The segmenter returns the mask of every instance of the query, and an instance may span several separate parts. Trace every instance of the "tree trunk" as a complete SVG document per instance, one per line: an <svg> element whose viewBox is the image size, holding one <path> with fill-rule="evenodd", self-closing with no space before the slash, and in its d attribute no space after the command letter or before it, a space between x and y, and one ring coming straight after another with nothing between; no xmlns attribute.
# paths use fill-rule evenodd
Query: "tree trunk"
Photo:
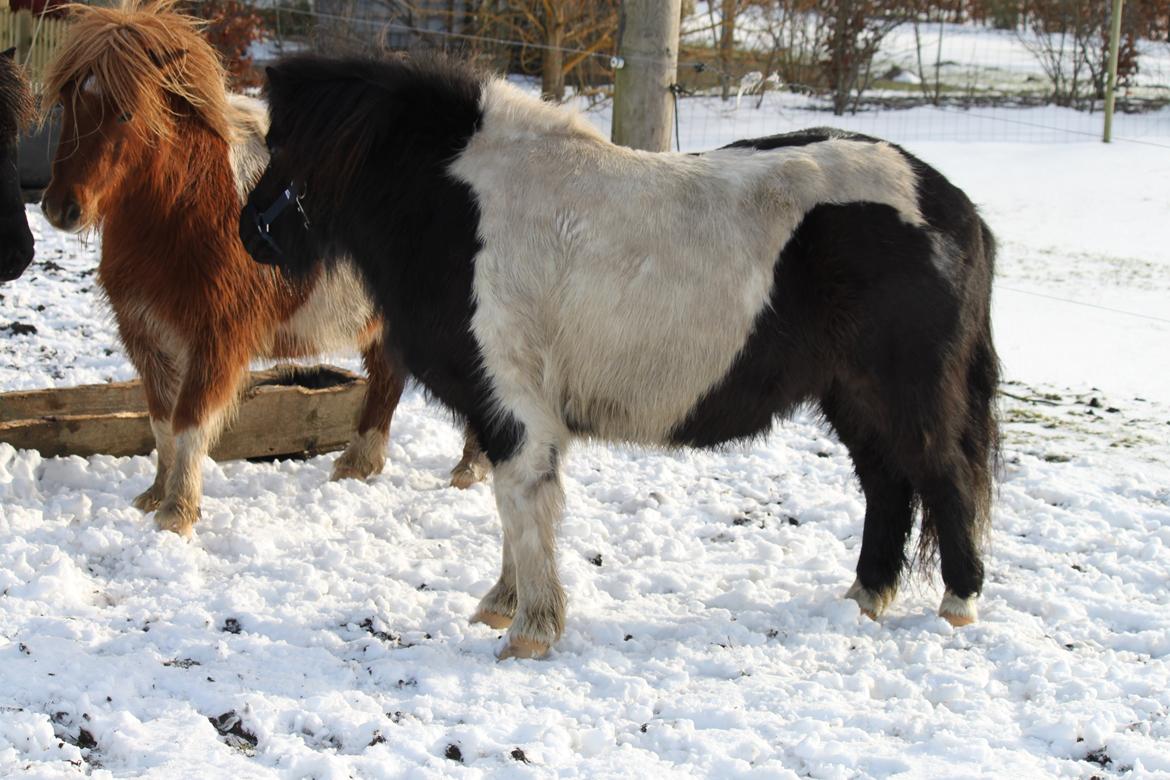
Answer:
<svg viewBox="0 0 1170 780"><path fill-rule="evenodd" d="M719 58L721 71L722 93L722 100L729 101L731 92L731 60L734 47L734 30L737 12L737 0L722 0L721 21L721 32L719 44Z"/></svg>

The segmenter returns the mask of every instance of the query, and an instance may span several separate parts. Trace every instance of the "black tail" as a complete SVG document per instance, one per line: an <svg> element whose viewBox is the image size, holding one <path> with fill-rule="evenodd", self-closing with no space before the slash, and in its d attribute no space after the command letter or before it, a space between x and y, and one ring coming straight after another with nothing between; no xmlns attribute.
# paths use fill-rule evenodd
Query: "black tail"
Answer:
<svg viewBox="0 0 1170 780"><path fill-rule="evenodd" d="M991 529L990 520L995 478L1000 462L1000 437L997 405L1000 365L992 337L990 304L996 247L995 240L987 225L980 220L979 257L972 265L971 293L979 289L979 294L972 294L967 320L970 330L964 357L965 365L959 366L966 400L959 408L965 411L958 442L961 479L974 510L971 534L977 550L986 545ZM928 502L923 502L923 519L917 560L922 567L933 562L938 552L939 529Z"/></svg>

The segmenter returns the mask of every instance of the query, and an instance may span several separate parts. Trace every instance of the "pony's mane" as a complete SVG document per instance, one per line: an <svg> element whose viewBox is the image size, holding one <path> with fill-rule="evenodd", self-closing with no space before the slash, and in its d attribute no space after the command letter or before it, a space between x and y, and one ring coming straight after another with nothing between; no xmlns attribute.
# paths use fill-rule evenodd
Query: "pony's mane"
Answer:
<svg viewBox="0 0 1170 780"><path fill-rule="evenodd" d="M13 138L30 123L34 115L34 103L27 79L22 68L10 57L0 55L0 140L6 141Z"/></svg>
<svg viewBox="0 0 1170 780"><path fill-rule="evenodd" d="M338 58L305 53L286 58L269 69L268 99L273 128L281 127L284 137L272 140L286 149L290 159L314 160L315 169L329 172L328 181L340 184L361 171L374 147L404 143L422 165L428 150L443 150L461 138L464 143L481 121L480 106L484 77L468 64L442 55L422 54L405 58L375 59L359 56Z"/></svg>
<svg viewBox="0 0 1170 780"><path fill-rule="evenodd" d="M123 0L114 8L74 4L67 7L71 21L68 37L47 69L44 88L45 106L74 99L90 77L119 113L130 113L136 130L145 137L167 137L173 132L175 112L168 95L187 103L215 134L230 141L225 84L225 73L217 53L200 33L201 20L174 11L177 0Z"/></svg>

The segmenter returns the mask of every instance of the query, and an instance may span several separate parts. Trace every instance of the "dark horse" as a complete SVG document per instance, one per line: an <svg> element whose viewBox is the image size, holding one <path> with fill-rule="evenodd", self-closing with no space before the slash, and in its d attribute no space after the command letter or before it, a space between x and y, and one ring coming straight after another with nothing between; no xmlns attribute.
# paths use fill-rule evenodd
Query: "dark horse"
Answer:
<svg viewBox="0 0 1170 780"><path fill-rule="evenodd" d="M891 143L824 129L748 141L702 155L654 154L614 146L574 112L540 102L503 81L442 60L378 62L305 56L269 70L270 162L241 216L240 233L252 257L296 276L311 274L321 258L351 255L388 324L390 354L438 400L468 420L492 462L503 533L503 572L474 617L494 627L511 626L501 657L542 655L563 630L565 598L555 565L555 528L563 507L560 459L574 437L705 447L763 434L800 403L815 402L849 449L866 498L863 544L850 596L873 618L888 608L908 561L906 551L916 507L922 506L924 553L939 555L946 590L939 613L957 626L973 621L984 577L979 545L988 525L997 427L993 413L998 371L989 315L994 250L991 234L966 196L934 170Z"/></svg>
<svg viewBox="0 0 1170 780"><path fill-rule="evenodd" d="M0 282L10 281L19 277L31 262L34 252L34 241L28 225L20 184L17 155L19 134L32 119L33 103L26 76L14 59L15 48L0 53Z"/></svg>

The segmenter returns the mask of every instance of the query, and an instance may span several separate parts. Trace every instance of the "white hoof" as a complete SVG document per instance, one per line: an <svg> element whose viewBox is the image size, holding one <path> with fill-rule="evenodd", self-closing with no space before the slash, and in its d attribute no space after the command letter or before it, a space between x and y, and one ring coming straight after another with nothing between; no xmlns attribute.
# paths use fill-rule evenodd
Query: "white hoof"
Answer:
<svg viewBox="0 0 1170 780"><path fill-rule="evenodd" d="M499 662L510 658L523 659L540 659L545 657L550 649L550 645L541 641L518 637L506 636L502 645L497 651L496 656Z"/></svg>
<svg viewBox="0 0 1170 780"><path fill-rule="evenodd" d="M965 626L976 622L978 617L975 596L964 599L947 590L940 605L938 614L945 619L955 627Z"/></svg>
<svg viewBox="0 0 1170 780"><path fill-rule="evenodd" d="M862 586L858 578L854 582L844 597L854 600L859 605L861 612L871 619L876 620L880 618L892 603L896 595L896 588L891 588L882 592L876 592Z"/></svg>

